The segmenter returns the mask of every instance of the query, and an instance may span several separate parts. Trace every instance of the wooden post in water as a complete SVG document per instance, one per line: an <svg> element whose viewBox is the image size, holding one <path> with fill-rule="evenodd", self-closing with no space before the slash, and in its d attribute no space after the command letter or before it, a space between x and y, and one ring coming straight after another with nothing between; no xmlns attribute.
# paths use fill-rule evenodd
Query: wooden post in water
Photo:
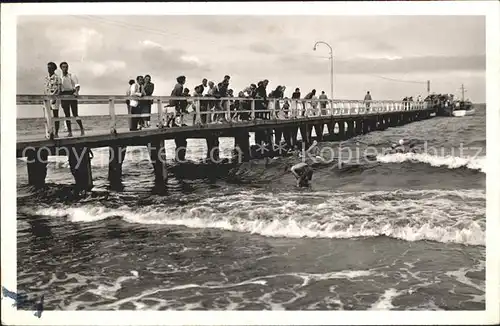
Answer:
<svg viewBox="0 0 500 326"><path fill-rule="evenodd" d="M207 161L208 159L210 163L215 163L219 160L220 156L219 149L219 141L218 136L214 133L213 132L210 136L206 137L207 147Z"/></svg>
<svg viewBox="0 0 500 326"><path fill-rule="evenodd" d="M185 136L179 136L174 139L175 141L176 146L175 153L175 159L177 162L181 162L185 161L186 152L187 148L187 140Z"/></svg>
<svg viewBox="0 0 500 326"><path fill-rule="evenodd" d="M90 148L86 147L76 146L78 147L69 147L69 154L68 152L70 169L74 177L75 181L75 190L80 191L89 191L93 188L93 184L91 166L91 159Z"/></svg>
<svg viewBox="0 0 500 326"><path fill-rule="evenodd" d="M156 140L148 144L149 153L153 166L155 180L154 182L155 184L154 189L158 192L162 193L167 190L168 174L168 168L166 160L165 142L162 138L161 140Z"/></svg>
<svg viewBox="0 0 500 326"><path fill-rule="evenodd" d="M307 148L310 141L308 137L309 133L307 129L307 125L303 124L302 123L299 127L301 135L302 140L302 144L306 146Z"/></svg>
<svg viewBox="0 0 500 326"><path fill-rule="evenodd" d="M28 184L37 188L42 188L45 184L45 180L47 173L47 168L48 156L49 152L47 150L39 149L32 149L27 152Z"/></svg>
<svg viewBox="0 0 500 326"><path fill-rule="evenodd" d="M238 154L238 158L240 162L246 162L250 160L250 140L249 133L247 130L243 130L238 132L235 137L235 144L236 150Z"/></svg>
<svg viewBox="0 0 500 326"><path fill-rule="evenodd" d="M361 135L363 132L363 120L360 118L359 118L355 120L356 126L355 125L356 135Z"/></svg>
<svg viewBox="0 0 500 326"><path fill-rule="evenodd" d="M345 140L346 138L345 126L345 122L346 121L342 120L338 122L338 127L339 125L338 131L339 129L338 136L338 140Z"/></svg>
<svg viewBox="0 0 500 326"><path fill-rule="evenodd" d="M317 141L322 141L323 139L324 124L322 123L318 124L314 125L316 136Z"/></svg>
<svg viewBox="0 0 500 326"><path fill-rule="evenodd" d="M293 143L291 139L291 128L289 127L285 127L283 130L283 136L288 148L291 149L293 147Z"/></svg>
<svg viewBox="0 0 500 326"><path fill-rule="evenodd" d="M110 146L109 149L109 157L108 176L108 180L110 183L110 188L116 190L120 190L123 188L122 181L122 166L125 158L127 146Z"/></svg>
<svg viewBox="0 0 500 326"><path fill-rule="evenodd" d="M276 146L280 146L282 137L283 135L283 129L281 128L275 128L274 131L274 143Z"/></svg>
<svg viewBox="0 0 500 326"><path fill-rule="evenodd" d="M362 122L363 126L362 133L365 134L369 132L369 121L367 119L363 119Z"/></svg>
<svg viewBox="0 0 500 326"><path fill-rule="evenodd" d="M354 120L351 120L347 121L346 137L349 138L353 137L355 133L354 128Z"/></svg>

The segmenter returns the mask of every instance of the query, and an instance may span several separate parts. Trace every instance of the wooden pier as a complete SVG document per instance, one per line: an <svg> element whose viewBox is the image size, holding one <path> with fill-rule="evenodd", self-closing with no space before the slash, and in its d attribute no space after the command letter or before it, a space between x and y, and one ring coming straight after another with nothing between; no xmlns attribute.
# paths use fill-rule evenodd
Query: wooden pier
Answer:
<svg viewBox="0 0 500 326"><path fill-rule="evenodd" d="M109 147L109 168L108 179L112 187L121 184L122 168L127 146L143 145L148 147L155 177L155 185L160 189L165 188L167 180L167 155L164 144L166 139L174 139L176 144L175 159L183 162L186 153L187 139L194 138L205 138L207 143L207 158L209 163L218 161L219 137L235 137L235 152L240 163L257 157L250 143L249 132L255 132L255 143L266 146L273 155L280 155L274 151L276 147L292 149L297 145L299 130L303 141L307 146L313 142L312 132L314 128L317 141L339 141L377 130L382 130L431 117L435 110L424 102L333 100L287 99L221 98L195 97L172 97L168 96L140 97L141 101L151 100L157 108L159 125L137 131L122 130L117 127L117 104L121 112L127 112L126 100L137 99L124 96L63 96L17 95L17 105L42 105L45 113L45 136L38 139L17 139L16 156L27 158L28 180L29 184L36 187L43 187L45 183L48 156L68 156L71 171L74 177L77 190L91 190L93 186L91 166L91 148ZM75 117L70 118L62 117L56 118L52 117L51 102L60 107L60 100L76 100L81 104L108 104L109 112L103 119L109 119L109 131L95 134L65 138L54 138L54 122L67 120L76 121ZM185 126L173 127L164 127L170 113L163 107L173 101L187 101L190 114L181 115ZM121 114L125 118L152 116L148 114ZM238 100L240 104L236 109L230 104ZM223 122L212 121L214 117L221 117ZM79 117L83 122L86 117Z"/></svg>

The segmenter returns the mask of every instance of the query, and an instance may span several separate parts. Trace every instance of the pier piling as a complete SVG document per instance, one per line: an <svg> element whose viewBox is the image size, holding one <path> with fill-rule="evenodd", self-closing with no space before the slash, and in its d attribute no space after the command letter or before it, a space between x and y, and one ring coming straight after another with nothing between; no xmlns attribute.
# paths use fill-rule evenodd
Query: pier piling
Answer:
<svg viewBox="0 0 500 326"><path fill-rule="evenodd" d="M185 160L187 145L187 141L186 137L182 136L175 138L176 149L175 152L175 160L178 162L184 162Z"/></svg>
<svg viewBox="0 0 500 326"><path fill-rule="evenodd" d="M28 184L37 188L41 188L45 185L45 181L47 173L48 151L37 149L34 149L27 151L27 160L28 180Z"/></svg>
<svg viewBox="0 0 500 326"><path fill-rule="evenodd" d="M207 150L207 158L210 162L215 161L219 161L220 156L219 149L219 140L217 135L213 134L207 137L206 136Z"/></svg>
<svg viewBox="0 0 500 326"><path fill-rule="evenodd" d="M167 190L168 174L168 166L166 160L165 140L156 140L148 144L149 154L153 165L154 175L155 190L158 192L164 192Z"/></svg>
<svg viewBox="0 0 500 326"><path fill-rule="evenodd" d="M242 131L237 133L237 135L235 135L235 147L237 148L237 152L239 156L239 160L241 160L241 162L246 162L250 160L250 142L249 135L248 131Z"/></svg>
<svg viewBox="0 0 500 326"><path fill-rule="evenodd" d="M70 168L75 180L75 190L80 191L90 191L93 187L92 173L91 166L91 159L90 148L77 146L69 148L68 155Z"/></svg>
<svg viewBox="0 0 500 326"><path fill-rule="evenodd" d="M111 189L116 189L118 190L122 188L122 166L125 158L127 146L110 146L109 149L109 157L108 176L108 180L110 184Z"/></svg>

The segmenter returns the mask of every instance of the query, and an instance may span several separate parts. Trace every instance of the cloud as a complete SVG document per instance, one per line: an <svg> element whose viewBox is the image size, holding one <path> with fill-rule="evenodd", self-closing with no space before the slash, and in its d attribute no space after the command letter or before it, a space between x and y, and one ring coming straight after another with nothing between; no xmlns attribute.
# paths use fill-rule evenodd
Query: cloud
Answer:
<svg viewBox="0 0 500 326"><path fill-rule="evenodd" d="M128 79L147 73L155 77L174 80L179 75L188 75L195 72L207 72L211 70L210 66L193 53L188 53L183 49L170 47L148 39L139 39L131 42L110 33L104 34L92 28L80 27L71 27L60 25L51 25L47 27L41 22L24 24L18 28L18 51L17 84L19 93L36 93L40 94L43 90L43 81L47 71L46 64L50 61L56 62L67 61L70 65L70 70L78 76L82 85L82 92L89 94L85 90L91 90L101 94L121 89Z"/></svg>
<svg viewBox="0 0 500 326"><path fill-rule="evenodd" d="M204 22L197 25L198 29L214 34L241 34L245 32L245 30L238 24L228 24L215 20L208 22Z"/></svg>
<svg viewBox="0 0 500 326"><path fill-rule="evenodd" d="M271 54L276 53L276 49L270 44L261 42L255 42L257 43L253 43L248 46L249 50L256 53L267 54Z"/></svg>
<svg viewBox="0 0 500 326"><path fill-rule="evenodd" d="M334 68L336 73L343 74L405 73L433 72L440 71L485 71L485 56L476 55L478 56L433 56L411 57L403 58L399 57L373 58L337 59L334 62ZM288 55L280 57L279 61L293 69L312 74L323 74L327 65L326 60L321 60L302 58L295 56Z"/></svg>

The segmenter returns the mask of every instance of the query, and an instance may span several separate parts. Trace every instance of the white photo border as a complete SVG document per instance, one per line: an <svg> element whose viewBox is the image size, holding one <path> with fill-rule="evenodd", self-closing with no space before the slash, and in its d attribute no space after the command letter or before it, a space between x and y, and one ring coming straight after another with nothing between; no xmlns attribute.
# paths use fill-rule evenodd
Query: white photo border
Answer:
<svg viewBox="0 0 500 326"><path fill-rule="evenodd" d="M16 73L17 15L60 15L64 14L83 15L212 15L315 15L369 16L376 15L436 15L449 16L478 15L486 17L487 58L486 85L487 121L486 125L487 141L487 169L486 187L487 191L486 264L486 311L438 311L434 312L416 311L291 311L284 312L274 311L164 311L44 311L41 318L35 318L32 311L16 311L3 303L7 300L2 300L2 322L9 325L191 325L241 325L274 324L278 325L397 324L497 324L500 320L500 288L499 284L500 268L499 202L500 198L498 178L494 172L500 167L500 150L498 145L500 125L500 45L500 4L496 1L450 1L374 2L284 2L195 3L151 3L146 6L142 3L61 3L1 4L1 132L1 284L15 291L17 287L16 270L17 256L16 247L16 172L15 143L11 140L16 138Z"/></svg>

